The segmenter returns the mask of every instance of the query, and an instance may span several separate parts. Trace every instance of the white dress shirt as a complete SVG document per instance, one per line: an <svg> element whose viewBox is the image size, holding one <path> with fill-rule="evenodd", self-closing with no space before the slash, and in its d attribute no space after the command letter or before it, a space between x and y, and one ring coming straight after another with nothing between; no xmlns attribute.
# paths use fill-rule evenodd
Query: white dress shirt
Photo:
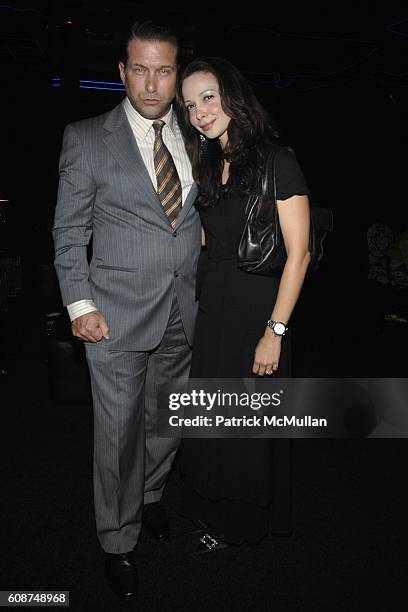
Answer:
<svg viewBox="0 0 408 612"><path fill-rule="evenodd" d="M193 183L192 171L190 162L186 153L183 139L172 108L171 107L167 114L161 118L165 123L162 132L163 141L173 158L180 180L182 188L182 205L184 204ZM153 148L155 136L154 128L152 126L154 120L144 118L137 112L126 97L123 102L123 106L146 168L156 191L157 187L157 180L154 167ZM77 301L67 306L68 311L71 321L80 316L98 309L93 300L86 299Z"/></svg>

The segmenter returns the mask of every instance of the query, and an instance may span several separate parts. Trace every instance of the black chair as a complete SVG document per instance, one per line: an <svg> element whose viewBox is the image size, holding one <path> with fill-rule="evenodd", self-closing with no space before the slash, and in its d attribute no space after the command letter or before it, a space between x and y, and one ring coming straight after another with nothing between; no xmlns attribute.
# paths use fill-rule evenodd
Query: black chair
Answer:
<svg viewBox="0 0 408 612"><path fill-rule="evenodd" d="M57 277L53 265L48 263L40 263L38 267L38 281L40 292L41 310L43 321L44 354L48 372L50 397L54 404L61 405L66 405L90 403L92 400L89 373L83 343L72 336L69 316L62 303Z"/></svg>

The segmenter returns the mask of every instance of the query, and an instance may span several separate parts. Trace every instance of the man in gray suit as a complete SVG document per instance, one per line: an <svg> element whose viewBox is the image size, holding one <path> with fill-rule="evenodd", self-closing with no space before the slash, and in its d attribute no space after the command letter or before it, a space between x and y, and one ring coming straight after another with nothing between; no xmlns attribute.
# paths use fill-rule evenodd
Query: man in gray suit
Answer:
<svg viewBox="0 0 408 612"><path fill-rule="evenodd" d="M177 441L157 438L155 430L157 385L169 379L188 377L195 313L195 272L200 249L200 226L198 214L193 205L197 189L191 174L191 168L171 104L175 94L178 50L177 40L168 28L146 22L133 25L127 43L127 56L118 66L127 95L119 105L104 115L68 125L65 130L60 162L60 180L53 232L56 254L55 263L64 304L68 307L74 336L84 341L91 378L94 408L94 494L97 534L105 556L105 575L112 589L123 598L134 598L137 591L137 575L133 552L143 524L158 539L168 536L166 516L160 502L165 482L177 449ZM87 248L92 235L92 259L88 263Z"/></svg>

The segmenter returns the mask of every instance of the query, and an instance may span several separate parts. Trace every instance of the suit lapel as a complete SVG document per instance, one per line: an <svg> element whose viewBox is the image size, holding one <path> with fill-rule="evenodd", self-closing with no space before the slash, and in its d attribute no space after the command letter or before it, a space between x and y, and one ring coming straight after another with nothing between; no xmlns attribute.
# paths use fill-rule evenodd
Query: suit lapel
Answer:
<svg viewBox="0 0 408 612"><path fill-rule="evenodd" d="M148 197L148 201L152 203L156 211L165 222L170 225L159 198L155 190L141 155L137 144L123 108L122 103L109 114L104 126L106 133L104 141L109 150L126 173L131 175L137 181L139 188L143 189Z"/></svg>
<svg viewBox="0 0 408 612"><path fill-rule="evenodd" d="M197 183L193 183L187 196L187 197L177 218L176 228L180 227L181 224L186 217L189 211L192 206L198 192L198 188L196 184Z"/></svg>
<svg viewBox="0 0 408 612"><path fill-rule="evenodd" d="M152 203L155 210L167 225L171 227L170 221L165 213L162 205L144 163L122 104L120 104L111 111L106 120L104 126L106 133L104 140L107 147L125 172L133 177L140 187L142 187L148 197L148 201ZM194 183L191 188L179 214L177 220L178 227L186 217L194 201L198 191L196 184Z"/></svg>

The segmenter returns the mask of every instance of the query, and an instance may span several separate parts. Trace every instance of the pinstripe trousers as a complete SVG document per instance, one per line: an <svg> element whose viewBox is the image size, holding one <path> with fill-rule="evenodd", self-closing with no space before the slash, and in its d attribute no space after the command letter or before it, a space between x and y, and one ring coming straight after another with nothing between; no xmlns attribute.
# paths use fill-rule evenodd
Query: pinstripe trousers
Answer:
<svg viewBox="0 0 408 612"><path fill-rule="evenodd" d="M108 349L109 343L85 343L92 388L94 412L94 500L97 535L103 550L110 553L119 553L131 551L137 543L141 528L143 504L159 501L180 440L159 438L156 434L157 399L156 386L172 378L188 378L191 356L191 350L185 337L175 292L168 323L164 336L159 345L151 351L113 351Z"/></svg>

